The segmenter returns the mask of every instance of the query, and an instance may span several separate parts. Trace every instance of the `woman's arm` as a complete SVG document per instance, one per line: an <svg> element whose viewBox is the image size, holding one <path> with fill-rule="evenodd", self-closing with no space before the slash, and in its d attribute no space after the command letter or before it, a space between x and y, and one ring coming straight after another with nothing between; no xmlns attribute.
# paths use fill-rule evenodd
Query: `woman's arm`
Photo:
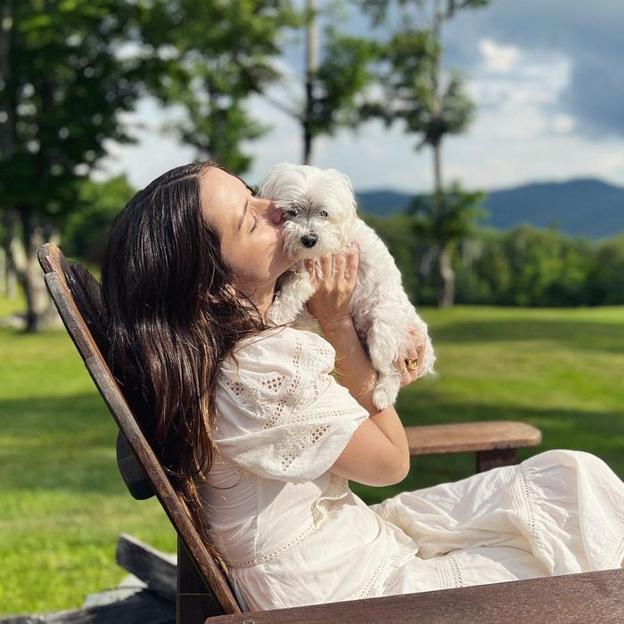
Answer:
<svg viewBox="0 0 624 624"><path fill-rule="evenodd" d="M394 407L390 406L380 411L372 403L372 393L377 376L360 342L348 310L348 304L354 287L357 270L358 252L357 247L353 247L348 255L336 254L332 260L332 256L324 256L319 259L324 278L318 278L311 262L306 264L317 289L308 302L308 309L317 319L325 338L331 343L336 352L336 368L342 383L354 397L370 414L370 419L394 447L395 462L393 484L403 479L409 469L409 449L404 428ZM351 445L359 447L350 449L349 465L354 466L358 464L366 466L367 457L363 456L360 463L356 460L358 454L364 455L367 445L365 436L360 437L358 442L355 435ZM389 483L366 481L355 479L373 485L384 485Z"/></svg>
<svg viewBox="0 0 624 624"><path fill-rule="evenodd" d="M377 377L376 373L359 340L351 317L344 317L331 322L319 323L324 337L331 343L336 352L336 370L343 385L348 388L353 397L372 415L378 411L372 401L372 394Z"/></svg>

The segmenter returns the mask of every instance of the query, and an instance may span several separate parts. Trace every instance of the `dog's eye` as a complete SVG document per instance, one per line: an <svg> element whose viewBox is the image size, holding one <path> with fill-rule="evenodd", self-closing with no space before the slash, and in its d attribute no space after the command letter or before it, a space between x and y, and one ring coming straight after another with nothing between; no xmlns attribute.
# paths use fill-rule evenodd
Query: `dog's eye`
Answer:
<svg viewBox="0 0 624 624"><path fill-rule="evenodd" d="M296 216L297 214L298 213L294 210L291 209L286 211L289 216Z"/></svg>
<svg viewBox="0 0 624 624"><path fill-rule="evenodd" d="M323 210L322 210L319 212L320 216L325 217L329 216L328 215L327 211Z"/></svg>

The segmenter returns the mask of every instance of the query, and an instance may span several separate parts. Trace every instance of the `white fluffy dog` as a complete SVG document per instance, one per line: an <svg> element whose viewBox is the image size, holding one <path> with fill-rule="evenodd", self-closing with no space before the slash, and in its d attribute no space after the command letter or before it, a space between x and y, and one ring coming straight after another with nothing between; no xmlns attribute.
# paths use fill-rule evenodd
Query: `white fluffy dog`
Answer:
<svg viewBox="0 0 624 624"><path fill-rule="evenodd" d="M370 226L358 217L355 198L349 178L335 169L322 170L311 166L282 163L272 168L260 191L261 197L270 199L288 215L284 225L284 243L287 254L298 262L278 279L275 298L268 312L269 319L277 323L308 322L312 318L304 304L315 290L303 260L346 250L352 240L358 241L359 249L358 277L350 302L350 310L358 336L379 376L371 399L379 410L394 403L400 388L400 372L394 366L395 360L406 357L407 349L416 343L424 346L421 356L419 377L434 372L435 356L426 324L410 302L402 286L401 274L385 244ZM320 265L316 263L317 276L322 277ZM416 339L410 332L410 328L418 333Z"/></svg>

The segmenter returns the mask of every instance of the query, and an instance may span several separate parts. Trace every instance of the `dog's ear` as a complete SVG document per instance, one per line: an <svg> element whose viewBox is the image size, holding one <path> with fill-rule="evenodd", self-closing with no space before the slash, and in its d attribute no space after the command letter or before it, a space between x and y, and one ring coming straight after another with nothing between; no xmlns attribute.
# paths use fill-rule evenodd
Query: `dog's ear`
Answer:
<svg viewBox="0 0 624 624"><path fill-rule="evenodd" d="M267 176L260 186L259 196L263 198L270 198L274 197L276 190L276 185L281 176L297 167L294 163L283 162L273 166L270 170Z"/></svg>
<svg viewBox="0 0 624 624"><path fill-rule="evenodd" d="M349 220L354 221L357 217L357 204L352 184L350 178L345 174L338 170L332 168L325 171L330 172L332 177L337 184L337 189L341 195L340 199L342 206L348 206L349 212Z"/></svg>

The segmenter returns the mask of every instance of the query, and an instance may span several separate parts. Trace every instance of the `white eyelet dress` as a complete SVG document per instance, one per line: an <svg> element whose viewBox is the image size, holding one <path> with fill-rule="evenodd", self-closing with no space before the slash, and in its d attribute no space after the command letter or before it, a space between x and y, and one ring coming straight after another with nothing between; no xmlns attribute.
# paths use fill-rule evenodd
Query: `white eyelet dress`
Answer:
<svg viewBox="0 0 624 624"><path fill-rule="evenodd" d="M441 589L619 567L624 557L624 484L600 458L581 451L553 450L540 453L515 466L497 468L457 481L402 493L370 507L351 491L347 480L328 471L361 423L369 414L332 375L336 353L330 343L314 332L288 327L274 328L238 343L235 353L239 366L229 357L219 373L216 392L217 420L213 437L218 453L207 479L197 484L205 504L208 532L229 564L229 578L239 601L245 609L260 610Z"/></svg>

